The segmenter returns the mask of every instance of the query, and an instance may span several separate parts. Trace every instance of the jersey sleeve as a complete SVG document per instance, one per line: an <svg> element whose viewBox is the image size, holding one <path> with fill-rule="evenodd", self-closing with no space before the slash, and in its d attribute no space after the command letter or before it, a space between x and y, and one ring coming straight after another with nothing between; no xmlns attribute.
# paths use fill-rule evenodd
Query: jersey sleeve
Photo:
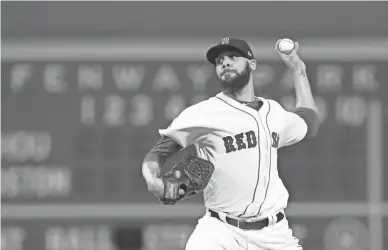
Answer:
<svg viewBox="0 0 388 250"><path fill-rule="evenodd" d="M308 129L307 125L304 119L302 119L297 113L287 111L278 103L274 101L273 102L276 107L276 110L278 113L281 123L281 130L279 136L279 148L282 147L291 145L300 142L306 136Z"/></svg>
<svg viewBox="0 0 388 250"><path fill-rule="evenodd" d="M162 136L166 136L172 139L178 143L178 144L184 148L192 144L202 135L204 130L204 126L200 124L201 122L201 116L199 111L192 106L186 109L179 114L171 123L166 129L160 129L158 133Z"/></svg>

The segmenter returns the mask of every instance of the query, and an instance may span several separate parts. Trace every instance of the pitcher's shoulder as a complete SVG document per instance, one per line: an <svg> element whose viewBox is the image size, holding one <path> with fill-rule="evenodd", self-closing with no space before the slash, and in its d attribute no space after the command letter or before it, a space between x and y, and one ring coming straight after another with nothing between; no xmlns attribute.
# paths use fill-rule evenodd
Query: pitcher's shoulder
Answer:
<svg viewBox="0 0 388 250"><path fill-rule="evenodd" d="M182 111L185 113L189 113L193 115L202 113L209 110L214 104L212 98L211 96L211 98L201 101L198 102L187 107Z"/></svg>
<svg viewBox="0 0 388 250"><path fill-rule="evenodd" d="M211 106L213 106L217 104L217 98L213 97L211 97L205 100L200 101L188 107L187 109L194 110L208 109Z"/></svg>

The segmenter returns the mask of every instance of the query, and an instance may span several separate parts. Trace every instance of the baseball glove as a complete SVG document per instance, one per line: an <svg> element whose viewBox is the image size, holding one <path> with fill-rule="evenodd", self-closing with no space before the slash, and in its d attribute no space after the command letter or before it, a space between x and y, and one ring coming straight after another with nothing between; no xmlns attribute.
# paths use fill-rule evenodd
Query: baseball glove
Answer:
<svg viewBox="0 0 388 250"><path fill-rule="evenodd" d="M183 157L177 164L173 166L172 170L163 175L162 178L164 185L164 193L163 198L160 199L161 203L173 205L178 201L186 199L195 195L203 191L206 187L214 171L214 165L210 162L192 155L188 154ZM182 189L185 191L184 195L179 195L178 190Z"/></svg>

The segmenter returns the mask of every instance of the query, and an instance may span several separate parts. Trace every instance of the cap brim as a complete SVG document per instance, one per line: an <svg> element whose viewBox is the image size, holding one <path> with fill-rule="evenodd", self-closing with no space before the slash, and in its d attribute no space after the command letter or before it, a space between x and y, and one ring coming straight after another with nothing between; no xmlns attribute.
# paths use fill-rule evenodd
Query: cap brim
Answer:
<svg viewBox="0 0 388 250"><path fill-rule="evenodd" d="M213 64L215 64L215 60L219 54L223 53L224 52L237 52L241 54L243 56L247 57L247 56L244 52L237 48L229 44L221 44L214 46L209 49L206 54L206 57L209 62Z"/></svg>

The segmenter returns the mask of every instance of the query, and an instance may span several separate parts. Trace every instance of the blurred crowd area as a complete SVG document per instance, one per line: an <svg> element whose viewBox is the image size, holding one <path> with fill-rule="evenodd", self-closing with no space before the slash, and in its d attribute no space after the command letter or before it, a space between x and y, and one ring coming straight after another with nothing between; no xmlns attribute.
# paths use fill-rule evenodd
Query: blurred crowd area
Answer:
<svg viewBox="0 0 388 250"><path fill-rule="evenodd" d="M385 146L388 117L387 99L388 87L388 4L383 2L115 2L2 2L1 123L1 185L2 203L1 250L182 250L197 221L204 213L203 200L200 195L173 206L163 206L148 192L141 175L141 163L145 154L159 139L158 129L166 127L185 108L210 97L220 91L213 69L205 59L206 49L227 36L246 39L253 49L259 65L254 76L256 94L276 100L292 112L295 102L291 76L285 66L278 60L272 50L277 39L286 37L299 41L301 57L306 63L321 122L319 137L313 141L281 149L279 155L279 172L291 195L287 215L294 233L307 250L382 250L388 248L388 191ZM191 149L186 149L167 161L164 171Z"/></svg>

